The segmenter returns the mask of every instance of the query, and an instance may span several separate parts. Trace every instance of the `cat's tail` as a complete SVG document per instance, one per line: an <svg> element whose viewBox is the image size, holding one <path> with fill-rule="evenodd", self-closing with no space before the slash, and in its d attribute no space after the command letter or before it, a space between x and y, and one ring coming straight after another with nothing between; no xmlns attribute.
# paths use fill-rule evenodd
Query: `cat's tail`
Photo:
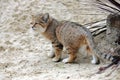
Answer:
<svg viewBox="0 0 120 80"><path fill-rule="evenodd" d="M101 58L115 63L116 63L117 65L118 61L120 61L120 54L119 56L117 55L110 54L109 52L101 52L96 46L96 52L97 50L96 54L100 60ZM116 54L115 52L114 54Z"/></svg>

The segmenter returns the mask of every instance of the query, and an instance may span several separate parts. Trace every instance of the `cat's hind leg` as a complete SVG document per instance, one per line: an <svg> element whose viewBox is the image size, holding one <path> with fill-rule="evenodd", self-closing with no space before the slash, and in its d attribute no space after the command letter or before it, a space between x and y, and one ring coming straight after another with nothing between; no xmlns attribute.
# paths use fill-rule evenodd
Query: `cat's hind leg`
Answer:
<svg viewBox="0 0 120 80"><path fill-rule="evenodd" d="M89 46L87 46L86 49L88 53L88 54L92 55L92 58L91 63L94 64L99 64L100 62L99 58L98 58L96 54L95 56L95 51Z"/></svg>
<svg viewBox="0 0 120 80"><path fill-rule="evenodd" d="M77 50L73 49L67 48L67 51L69 55L68 57L62 60L62 62L67 63L71 63L75 61L73 60L75 60L77 56L76 57Z"/></svg>

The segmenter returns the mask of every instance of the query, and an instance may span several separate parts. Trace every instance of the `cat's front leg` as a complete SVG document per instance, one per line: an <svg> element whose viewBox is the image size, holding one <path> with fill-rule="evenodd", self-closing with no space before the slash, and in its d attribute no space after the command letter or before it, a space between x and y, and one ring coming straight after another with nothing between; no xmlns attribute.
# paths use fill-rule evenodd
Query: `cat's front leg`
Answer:
<svg viewBox="0 0 120 80"><path fill-rule="evenodd" d="M55 54L55 57L51 60L55 62L61 61L60 60L63 47L63 45L59 43L53 43L52 46L53 46L53 50Z"/></svg>

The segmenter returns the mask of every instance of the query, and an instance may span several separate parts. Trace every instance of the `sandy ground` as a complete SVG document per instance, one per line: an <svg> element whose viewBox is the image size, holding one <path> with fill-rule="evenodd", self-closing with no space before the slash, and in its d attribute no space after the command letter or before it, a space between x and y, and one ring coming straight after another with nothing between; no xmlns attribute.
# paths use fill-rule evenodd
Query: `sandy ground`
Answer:
<svg viewBox="0 0 120 80"><path fill-rule="evenodd" d="M47 0L48 2L45 3L46 0L39 0L42 2L40 2L37 0L0 0L0 80L120 80L120 71L119 69L114 72L111 76L107 77L105 76L110 73L111 69L109 69L105 72L101 74L95 74L98 70L99 67L108 64L106 63L98 65L94 65L90 63L90 58L86 59L85 59L81 56L79 56L75 63L71 64L65 64L61 62L56 63L46 56L47 54L51 52L51 46L49 42L43 37L38 33L36 33L32 31L29 22L30 24L31 16L30 18L31 13L35 12L43 11L41 10L47 9L51 14L54 13L53 17L54 16L60 19L66 19L76 21L80 21L85 23L85 21L90 22L92 21L90 20L97 20L101 17L89 17L89 19L85 18L82 19L84 20L78 19L80 20L76 19L76 16L73 16L73 14L77 15L78 12L75 14L75 12L71 13L70 10L61 4L60 5L60 0L58 0L59 3L55 2L51 0ZM72 4L69 1L65 0L66 1L61 3L65 3L68 7ZM103 37L99 37L95 40L100 41L102 41L99 39ZM59 5L58 9L54 8ZM59 12L63 10L63 14ZM49 8L48 8L44 6L49 6ZM59 15L65 15L63 16L57 16ZM66 18L65 14L66 15L68 16ZM54 5L50 4L54 3ZM69 14L69 15L66 14L70 13ZM85 15L81 16L84 17L84 16ZM57 10L59 9L60 11Z"/></svg>

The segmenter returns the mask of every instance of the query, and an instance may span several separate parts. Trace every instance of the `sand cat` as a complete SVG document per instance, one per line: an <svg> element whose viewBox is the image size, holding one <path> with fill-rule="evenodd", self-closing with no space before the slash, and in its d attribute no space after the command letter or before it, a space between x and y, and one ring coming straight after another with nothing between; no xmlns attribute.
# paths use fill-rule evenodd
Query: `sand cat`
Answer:
<svg viewBox="0 0 120 80"><path fill-rule="evenodd" d="M45 36L46 38L50 40L53 48L53 53L50 53L48 56L52 57L50 58L55 57L52 60L56 62L60 60L62 51L64 46L67 51L69 55L68 58L63 59L62 62L67 63L75 62L73 61L76 59L78 51L79 52L80 52L84 54L86 54L82 52L86 51L89 55L92 55L92 58L91 63L96 64L100 63L99 62L98 56L96 56L96 48L94 44L94 41L92 37L91 33L88 29L77 23L68 21L59 21L53 18L47 13L43 13L33 16L32 25L33 25L32 28L33 30L41 32L41 34ZM111 57L112 56L108 56L105 54L104 56L110 59ZM100 54L98 55L103 55L101 54Z"/></svg>

